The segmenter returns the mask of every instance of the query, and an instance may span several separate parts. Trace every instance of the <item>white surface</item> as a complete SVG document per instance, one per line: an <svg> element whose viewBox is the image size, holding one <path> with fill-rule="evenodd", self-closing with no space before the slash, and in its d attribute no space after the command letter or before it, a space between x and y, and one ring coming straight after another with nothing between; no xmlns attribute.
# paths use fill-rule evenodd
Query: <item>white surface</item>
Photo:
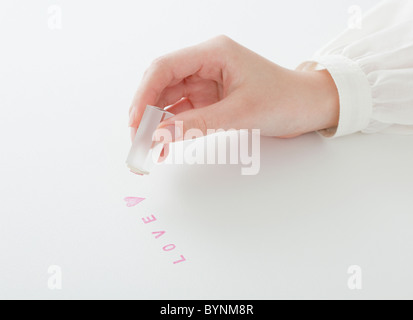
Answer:
<svg viewBox="0 0 413 320"><path fill-rule="evenodd" d="M280 64L293 68L347 25L347 7L355 2L367 9L374 1L324 1L236 1L181 1L131 1L113 2L84 1L54 2L62 5L63 30L53 32L47 28L47 9L52 1L2 1L0 5L0 28L2 44L0 67L0 131L1 143L0 172L0 298L312 298L413 298L413 259L412 136L356 135L328 141L313 133L293 140L262 139L260 175L242 177L238 166L159 166L147 177L137 177L129 172L124 164L130 145L127 111L133 94L143 72L151 60L160 54L224 33ZM347 286L347 268L358 264L363 270L363 291L350 291ZM49 265L60 265L63 273L63 290L51 291L47 286ZM162 245L175 242L178 254L184 254L189 261L178 265L171 264L172 254L162 252ZM123 200L126 196L147 197L145 201L133 208L127 208ZM158 216L159 228L142 224L141 218L151 214ZM157 228L166 230L165 240L152 238Z"/></svg>

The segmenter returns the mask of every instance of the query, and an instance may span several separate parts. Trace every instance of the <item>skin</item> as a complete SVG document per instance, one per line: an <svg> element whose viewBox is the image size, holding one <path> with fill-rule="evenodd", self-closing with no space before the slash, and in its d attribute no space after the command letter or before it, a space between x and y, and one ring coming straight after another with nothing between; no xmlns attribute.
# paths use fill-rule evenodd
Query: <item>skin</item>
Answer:
<svg viewBox="0 0 413 320"><path fill-rule="evenodd" d="M336 127L339 119L339 99L337 89L331 75L326 71L296 71L283 68L251 51L225 36L220 36L195 46L189 47L156 59L145 73L133 100L129 113L130 117L131 137L135 136L146 105L153 105L163 108L169 106L168 111L176 115L161 123L158 128L164 128L173 131L174 121L183 121L183 135L189 128L198 128L205 134L208 129L260 129L262 135L283 138L292 138L309 132Z"/></svg>

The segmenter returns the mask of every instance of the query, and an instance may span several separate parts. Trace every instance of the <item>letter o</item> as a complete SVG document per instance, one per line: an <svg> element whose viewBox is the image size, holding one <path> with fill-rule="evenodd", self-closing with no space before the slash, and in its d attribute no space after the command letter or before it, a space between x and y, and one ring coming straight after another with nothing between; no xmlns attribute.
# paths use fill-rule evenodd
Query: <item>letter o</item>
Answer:
<svg viewBox="0 0 413 320"><path fill-rule="evenodd" d="M164 252L165 251L170 251L176 248L177 247L173 244L170 244L163 247Z"/></svg>

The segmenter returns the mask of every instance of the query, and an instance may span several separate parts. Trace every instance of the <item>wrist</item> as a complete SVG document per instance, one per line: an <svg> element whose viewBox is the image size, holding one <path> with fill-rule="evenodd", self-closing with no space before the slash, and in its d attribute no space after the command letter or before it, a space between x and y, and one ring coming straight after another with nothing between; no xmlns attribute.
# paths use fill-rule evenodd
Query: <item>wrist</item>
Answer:
<svg viewBox="0 0 413 320"><path fill-rule="evenodd" d="M334 81L330 74L327 70L322 70L318 71L295 71L300 79L301 87L301 99L303 113L302 118L303 127L302 130L305 133L337 127L339 120L339 95Z"/></svg>

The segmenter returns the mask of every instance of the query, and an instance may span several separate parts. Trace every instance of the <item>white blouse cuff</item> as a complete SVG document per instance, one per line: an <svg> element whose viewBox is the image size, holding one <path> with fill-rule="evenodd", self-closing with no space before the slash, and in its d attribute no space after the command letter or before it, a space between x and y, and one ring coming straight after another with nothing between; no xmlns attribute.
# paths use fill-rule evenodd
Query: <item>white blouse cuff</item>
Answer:
<svg viewBox="0 0 413 320"><path fill-rule="evenodd" d="M315 70L326 69L331 75L336 85L339 96L340 110L338 127L329 128L318 132L326 137L338 137L354 133L364 129L368 126L372 116L373 102L371 88L366 75L357 63L346 57L339 55L316 56L311 62L305 62L298 67L298 70Z"/></svg>

